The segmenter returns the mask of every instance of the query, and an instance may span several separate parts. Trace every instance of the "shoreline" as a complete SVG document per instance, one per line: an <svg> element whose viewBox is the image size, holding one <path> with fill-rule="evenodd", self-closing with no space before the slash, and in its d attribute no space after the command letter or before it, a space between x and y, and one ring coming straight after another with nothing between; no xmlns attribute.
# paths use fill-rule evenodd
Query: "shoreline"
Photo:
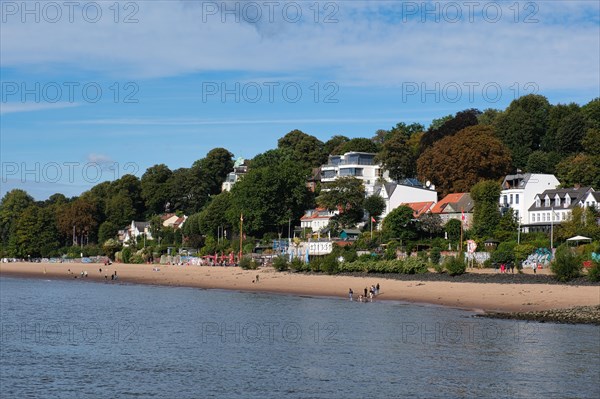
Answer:
<svg viewBox="0 0 600 399"><path fill-rule="evenodd" d="M81 271L88 271L86 281L183 287L207 289L218 289L248 292L258 292L304 296L329 297L348 299L348 289L353 288L355 301L364 288L380 283L382 290L375 300L391 300L417 304L427 304L462 309L477 313L545 311L583 306L600 306L600 285L567 285L535 283L457 282L412 278L405 280L378 275L362 276L299 274L288 272L278 272L271 268L263 268L256 270L243 270L236 267L187 266L135 264L113 264L106 267L102 264L64 263L25 263L0 263L0 276L70 280L80 276ZM115 270L120 278L113 282L110 276ZM254 282L257 275L260 281Z"/></svg>

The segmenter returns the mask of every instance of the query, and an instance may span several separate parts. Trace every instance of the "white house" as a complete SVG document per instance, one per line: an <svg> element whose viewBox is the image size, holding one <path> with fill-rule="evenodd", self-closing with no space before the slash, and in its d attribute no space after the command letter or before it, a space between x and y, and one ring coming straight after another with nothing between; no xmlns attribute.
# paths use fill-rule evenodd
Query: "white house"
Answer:
<svg viewBox="0 0 600 399"><path fill-rule="evenodd" d="M153 240L152 235L150 229L150 222L140 222L132 221L130 225L123 229L118 232L118 237L120 242L127 246L129 242L135 240L143 234L145 234L146 240Z"/></svg>
<svg viewBox="0 0 600 399"><path fill-rule="evenodd" d="M171 213L172 214L166 214L161 216L162 225L165 227L169 227L175 229L181 229L186 220L187 220L188 216L184 215L180 217L175 214Z"/></svg>
<svg viewBox="0 0 600 399"><path fill-rule="evenodd" d="M582 199L582 206L594 208L600 211L600 192L596 192L592 190L588 193L586 197Z"/></svg>
<svg viewBox="0 0 600 399"><path fill-rule="evenodd" d="M415 179L406 179L399 183L388 182L381 184L377 184L374 189L374 194L381 196L384 200L386 205L384 212L381 216L383 220L389 213L403 204L412 203L424 203L428 202L437 203L437 197L438 195L433 186L425 187Z"/></svg>
<svg viewBox="0 0 600 399"><path fill-rule="evenodd" d="M500 197L500 206L506 209L512 208L516 216L522 225L526 225L532 222L528 217L528 212L529 208L534 201L536 195L545 191L555 189L561 184L554 175L547 174L518 173L514 175L507 175L502 184L502 189Z"/></svg>
<svg viewBox="0 0 600 399"><path fill-rule="evenodd" d="M374 163L376 154L360 152L349 152L342 155L330 155L327 165L321 165L321 181L323 190L327 190L327 185L342 177L354 177L362 181L365 187L366 195L368 196L372 195L379 180L390 181L389 173L383 169L382 165Z"/></svg>
<svg viewBox="0 0 600 399"><path fill-rule="evenodd" d="M327 227L330 221L338 212L332 212L322 208L319 208L307 211L301 219L301 229L310 229L314 232L318 232Z"/></svg>
<svg viewBox="0 0 600 399"><path fill-rule="evenodd" d="M231 191L232 187L248 172L248 167L246 163L245 159L240 157L235 162L233 171L228 174L225 180L222 185L222 191Z"/></svg>
<svg viewBox="0 0 600 399"><path fill-rule="evenodd" d="M595 193L592 187L584 187L582 188L572 188L547 190L535 196L533 204L528 208L529 223L527 226L529 231L548 231L551 225L560 223L568 219L573 209L578 206L583 207L587 206L586 202L590 202L590 197L595 198Z"/></svg>

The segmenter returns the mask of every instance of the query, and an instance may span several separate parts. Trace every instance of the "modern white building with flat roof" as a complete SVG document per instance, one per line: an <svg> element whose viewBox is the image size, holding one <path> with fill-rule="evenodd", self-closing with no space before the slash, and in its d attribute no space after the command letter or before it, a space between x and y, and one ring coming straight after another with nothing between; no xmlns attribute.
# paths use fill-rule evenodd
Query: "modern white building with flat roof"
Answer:
<svg viewBox="0 0 600 399"><path fill-rule="evenodd" d="M390 182L389 173L383 169L382 165L374 163L376 154L360 152L349 152L342 155L333 155L329 156L328 163L321 166L321 181L323 189L327 189L327 185L342 177L354 177L362 181L365 187L366 195L369 196L374 193L376 183L381 180Z"/></svg>

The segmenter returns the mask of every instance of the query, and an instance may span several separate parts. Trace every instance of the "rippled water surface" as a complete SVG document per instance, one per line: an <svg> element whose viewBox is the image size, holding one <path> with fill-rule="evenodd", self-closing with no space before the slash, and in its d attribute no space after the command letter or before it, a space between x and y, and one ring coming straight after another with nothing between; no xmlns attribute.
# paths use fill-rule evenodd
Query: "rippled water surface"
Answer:
<svg viewBox="0 0 600 399"><path fill-rule="evenodd" d="M600 398L600 331L598 327L532 323L474 318L468 312L431 306L419 306L393 302L356 303L338 299L301 297L179 288L31 279L0 278L1 349L0 354L0 397L5 398L334 398L466 397L525 398Z"/></svg>

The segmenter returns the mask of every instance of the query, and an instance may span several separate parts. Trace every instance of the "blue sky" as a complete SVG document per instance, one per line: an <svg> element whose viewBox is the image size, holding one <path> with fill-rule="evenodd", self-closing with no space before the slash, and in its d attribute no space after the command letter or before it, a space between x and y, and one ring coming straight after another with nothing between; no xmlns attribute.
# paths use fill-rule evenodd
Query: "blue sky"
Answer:
<svg viewBox="0 0 600 399"><path fill-rule="evenodd" d="M600 6L598 1L473 2L340 1L336 2L140 1L116 1L81 2L72 8L62 2L27 2L1 0L0 50L1 86L0 117L1 194L15 187L27 189L38 200L57 192L75 196L96 183L130 173L140 176L147 167L162 162L171 168L188 167L214 147L225 147L236 155L248 158L276 146L277 139L296 128L325 140L338 133L351 137L370 137L380 128L389 128L398 122L430 124L430 120L468 108L504 108L517 96L534 92L547 96L552 103L572 101L583 104L600 95Z"/></svg>

